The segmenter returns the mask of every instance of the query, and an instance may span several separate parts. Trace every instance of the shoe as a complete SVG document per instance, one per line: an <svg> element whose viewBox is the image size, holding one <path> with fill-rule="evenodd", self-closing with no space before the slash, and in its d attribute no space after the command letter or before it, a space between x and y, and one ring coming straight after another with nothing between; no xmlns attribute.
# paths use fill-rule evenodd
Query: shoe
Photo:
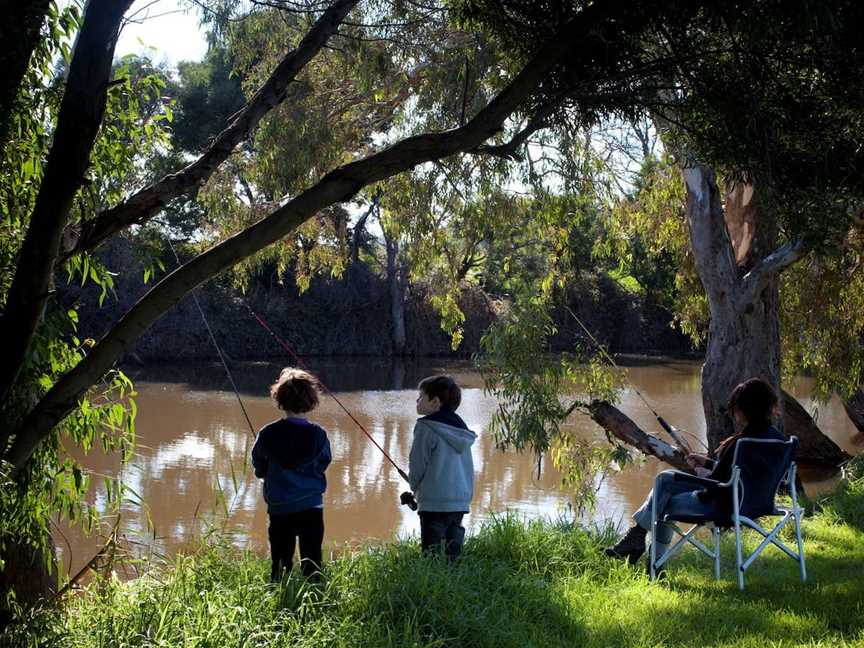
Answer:
<svg viewBox="0 0 864 648"><path fill-rule="evenodd" d="M647 531L638 525L634 525L627 532L621 540L613 546L604 549L604 554L612 558L623 559L627 559L629 565L635 564L645 551L646 547L645 542Z"/></svg>

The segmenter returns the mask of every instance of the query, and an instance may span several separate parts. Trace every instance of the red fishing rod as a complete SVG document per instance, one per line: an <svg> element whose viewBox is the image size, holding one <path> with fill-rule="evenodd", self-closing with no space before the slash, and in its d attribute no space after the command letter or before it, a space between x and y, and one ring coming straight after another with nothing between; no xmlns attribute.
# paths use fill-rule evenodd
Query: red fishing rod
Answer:
<svg viewBox="0 0 864 648"><path fill-rule="evenodd" d="M393 466L404 480L408 483L408 476L396 463L393 459L386 451L371 435L366 429L317 375L316 377L319 384L324 392L334 400L345 413L359 428L366 436ZM296 363L309 373L313 373L303 361L293 350L288 343L277 334L273 330L262 316L257 313L247 304L246 306L250 313L258 322L283 348ZM411 506L409 502L403 501L406 499L403 494L402 503ZM416 505L411 508L417 508Z"/></svg>

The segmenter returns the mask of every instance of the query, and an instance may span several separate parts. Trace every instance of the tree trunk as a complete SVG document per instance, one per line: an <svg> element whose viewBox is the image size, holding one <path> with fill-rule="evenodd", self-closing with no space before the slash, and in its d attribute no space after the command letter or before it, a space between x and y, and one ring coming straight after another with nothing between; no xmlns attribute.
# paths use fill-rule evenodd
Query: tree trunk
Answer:
<svg viewBox="0 0 864 648"><path fill-rule="evenodd" d="M54 544L49 535L47 548L50 552L50 562L46 563L44 554L25 543L9 542L1 553L5 566L0 572L0 632L8 621L10 612L4 608L6 592L14 591L17 602L26 607L30 607L50 598L56 592L57 582L57 566L54 557Z"/></svg>
<svg viewBox="0 0 864 648"><path fill-rule="evenodd" d="M350 265L356 265L359 260L360 249L363 244L363 238L367 220L378 205L379 197L377 193L373 198L372 202L369 207L358 220L353 229L350 256Z"/></svg>
<svg viewBox="0 0 864 648"><path fill-rule="evenodd" d="M798 463L810 466L836 468L851 457L829 438L822 433L811 416L794 397L783 391L782 393L785 433L790 436L797 436L799 440L799 445L796 457Z"/></svg>
<svg viewBox="0 0 864 648"><path fill-rule="evenodd" d="M864 447L864 391L860 386L853 395L843 403L846 413L858 431L858 434L853 437L853 444Z"/></svg>
<svg viewBox="0 0 864 648"><path fill-rule="evenodd" d="M0 320L0 338L7 343L6 358L0 369L0 399L7 395L24 364L37 327L42 318L60 248L62 233L68 219L74 196L85 180L85 174L90 164L90 154L104 115L114 50L124 12L133 0L90 0L85 7L82 26L77 39L59 112L53 141L28 227L18 258L15 274L6 297L5 309ZM6 444L0 438L0 448Z"/></svg>
<svg viewBox="0 0 864 648"><path fill-rule="evenodd" d="M406 346L405 311L405 294L407 286L404 263L401 257L399 244L397 240L391 238L385 234L385 242L387 257L387 279L390 302L392 344L393 354L397 356L404 355Z"/></svg>
<svg viewBox="0 0 864 648"><path fill-rule="evenodd" d="M13 109L23 79L28 67L32 53L41 36L41 30L50 5L50 0L28 0L24 2L7 0L0 4L0 41L3 45L0 49L0 153L5 147Z"/></svg>
<svg viewBox="0 0 864 648"><path fill-rule="evenodd" d="M713 452L722 440L734 432L734 420L724 409L730 393L737 384L752 377L763 378L780 394L779 273L804 255L801 245L788 245L770 253L775 243L776 227L768 214L759 211L750 185L734 185L727 194L724 213L713 171L700 165L683 169L687 193L687 215L694 261L708 300L710 321L705 361L702 371L702 391L709 446ZM730 230L735 234L734 242L730 237Z"/></svg>

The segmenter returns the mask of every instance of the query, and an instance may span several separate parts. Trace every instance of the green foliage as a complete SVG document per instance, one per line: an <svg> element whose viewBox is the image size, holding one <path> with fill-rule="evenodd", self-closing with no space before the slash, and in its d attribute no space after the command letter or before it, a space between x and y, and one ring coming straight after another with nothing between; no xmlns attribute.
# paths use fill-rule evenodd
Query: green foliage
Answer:
<svg viewBox="0 0 864 648"><path fill-rule="evenodd" d="M608 469L613 462L623 465L629 457L615 444L607 445L573 437L565 423L574 410L586 413L592 399L616 401L623 387L622 376L594 356L595 349L589 349L588 360L566 354L558 357L548 353L547 339L556 332L551 316L552 302L539 297L531 298L521 295L482 338L483 353L477 360L483 374L486 392L494 395L499 405L488 427L500 448L530 449L539 456L551 449L554 463L561 473L563 482L572 487L574 503L581 508L594 505L596 475Z"/></svg>
<svg viewBox="0 0 864 648"><path fill-rule="evenodd" d="M176 86L176 112L173 123L172 140L175 148L188 152L200 152L207 148L211 139L224 129L230 117L244 106L245 100L240 80L233 72L233 63L229 52L220 42L213 42L201 62L179 62L177 72L179 77Z"/></svg>
<svg viewBox="0 0 864 648"><path fill-rule="evenodd" d="M14 111L10 116L9 139L0 157L0 216L3 226L0 236L0 299L4 304L14 273L15 265L27 224L27 218L34 206L53 132L53 125L62 95L62 89L54 82L52 66L59 56L68 56L69 43L78 27L80 18L78 6L71 5L61 10L53 3L49 11L49 19L45 28L49 38L40 39L32 55L29 67L20 88Z"/></svg>
<svg viewBox="0 0 864 648"><path fill-rule="evenodd" d="M117 452L124 463L134 448L134 422L136 413L133 385L121 371L113 370L101 378L37 450L22 472L11 481L8 464L0 468L0 480L5 484L0 495L0 514L4 521L0 535L0 556L8 542L22 543L37 549L45 549L50 519L59 517L81 522L86 533L99 521L97 510L87 504L86 497L91 487L90 475L64 452L64 444L78 446L85 453L98 444L105 453ZM0 301L5 302L19 251L39 189L58 112L69 48L79 24L79 9L74 3L62 9L52 6L43 39L33 54L12 119L11 138L0 161L0 208L5 226L0 232L0 262L3 268ZM120 200L147 180L146 162L168 142L167 125L172 117L170 103L161 98L166 79L146 60L128 57L115 66L114 77L108 92L105 117L91 154L89 175L74 201L70 220L73 227ZM94 340L78 338L76 306L53 298L50 302L14 388L2 404L3 445L14 440L8 436L55 383L82 360ZM66 265L66 281L82 284L93 281L101 288L100 304L114 289L113 273L92 255L75 256ZM106 484L107 511L118 508L126 488L115 480ZM41 555L50 560L50 552L42 551ZM65 60L54 66L61 54Z"/></svg>
<svg viewBox="0 0 864 648"><path fill-rule="evenodd" d="M809 258L787 270L781 278L781 330L783 338L783 366L785 378L791 382L797 374L806 373L815 378L814 397L825 403L835 392L843 398L848 398L864 380L864 345L861 337L864 332L864 277L861 268L864 238L861 225L851 230L833 254Z"/></svg>

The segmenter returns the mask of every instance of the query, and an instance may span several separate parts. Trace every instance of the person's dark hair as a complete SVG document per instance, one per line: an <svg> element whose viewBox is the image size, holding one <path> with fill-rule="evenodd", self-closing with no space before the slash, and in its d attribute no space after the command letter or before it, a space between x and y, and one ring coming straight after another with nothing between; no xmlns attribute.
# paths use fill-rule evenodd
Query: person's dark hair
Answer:
<svg viewBox="0 0 864 648"><path fill-rule="evenodd" d="M297 413L303 413L315 409L319 403L318 393L319 389L319 384L316 378L306 371L291 367L287 367L281 370L278 380L270 387L270 395L281 410Z"/></svg>
<svg viewBox="0 0 864 648"><path fill-rule="evenodd" d="M461 402L461 389L452 377L445 375L424 378L418 385L418 389L424 392L429 399L438 398L443 409L454 411L458 408Z"/></svg>
<svg viewBox="0 0 864 648"><path fill-rule="evenodd" d="M726 409L731 415L736 407L747 417L748 423L766 423L770 422L778 404L778 398L773 388L764 380L757 378L752 378L741 383L734 388L729 398Z"/></svg>

